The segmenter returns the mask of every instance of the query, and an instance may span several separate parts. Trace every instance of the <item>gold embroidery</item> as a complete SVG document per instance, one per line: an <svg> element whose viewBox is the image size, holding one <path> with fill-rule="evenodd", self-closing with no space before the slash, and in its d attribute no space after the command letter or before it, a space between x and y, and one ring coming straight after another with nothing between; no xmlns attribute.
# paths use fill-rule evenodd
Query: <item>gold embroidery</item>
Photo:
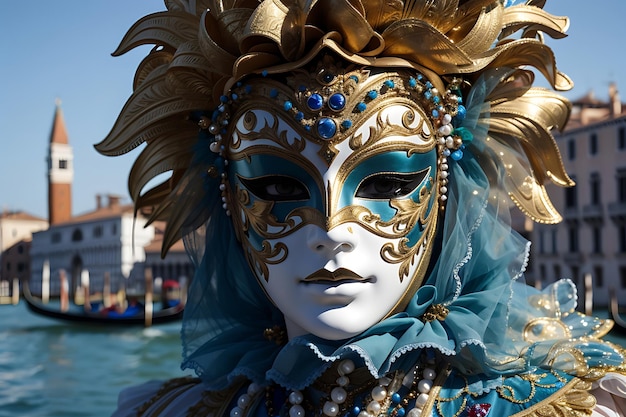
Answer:
<svg viewBox="0 0 626 417"><path fill-rule="evenodd" d="M596 404L596 398L588 392L591 388L591 383L577 379L574 379L554 394L543 401L530 407L526 410L515 414L510 417L551 417L555 416L572 417L580 417L592 415L592 411Z"/></svg>

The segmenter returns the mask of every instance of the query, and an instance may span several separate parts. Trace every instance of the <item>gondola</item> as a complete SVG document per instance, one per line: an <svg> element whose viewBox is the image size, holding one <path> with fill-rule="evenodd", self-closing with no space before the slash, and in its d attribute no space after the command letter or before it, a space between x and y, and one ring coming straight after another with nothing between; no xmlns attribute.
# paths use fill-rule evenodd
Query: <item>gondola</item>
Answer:
<svg viewBox="0 0 626 417"><path fill-rule="evenodd" d="M31 293L27 283L25 282L22 289L24 300L27 304L28 309L33 313L55 319L78 323L100 325L142 325L147 326L172 322L182 319L184 308L182 304L167 308L155 311L151 314L146 315L145 310L133 315L115 314L114 316L104 314L97 312L90 312L83 309L69 309L65 312L47 305L36 299Z"/></svg>
<svg viewBox="0 0 626 417"><path fill-rule="evenodd" d="M617 298L617 294L614 288L609 289L610 300L610 304L609 313L611 318L615 324L614 328L615 330L626 334L626 319L622 318L620 314L620 310Z"/></svg>

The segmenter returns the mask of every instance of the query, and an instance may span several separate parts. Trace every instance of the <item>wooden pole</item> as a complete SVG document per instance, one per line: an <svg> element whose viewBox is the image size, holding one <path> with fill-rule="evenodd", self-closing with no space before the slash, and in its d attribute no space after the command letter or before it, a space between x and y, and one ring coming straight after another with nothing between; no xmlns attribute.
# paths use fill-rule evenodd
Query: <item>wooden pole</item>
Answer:
<svg viewBox="0 0 626 417"><path fill-rule="evenodd" d="M593 282L591 273L586 273L584 276L585 304L585 314L591 316L593 312Z"/></svg>
<svg viewBox="0 0 626 417"><path fill-rule="evenodd" d="M48 260L46 259L44 262L42 270L41 293L42 302L46 305L49 301L50 287L50 265Z"/></svg>
<svg viewBox="0 0 626 417"><path fill-rule="evenodd" d="M81 285L83 289L83 299L84 297L83 305L84 311L91 311L90 288L90 279L88 270L83 270L81 273Z"/></svg>
<svg viewBox="0 0 626 417"><path fill-rule="evenodd" d="M145 304L144 308L145 326L149 328L152 324L153 310L153 282L152 271L150 267L146 267L144 272L145 286Z"/></svg>
<svg viewBox="0 0 626 417"><path fill-rule="evenodd" d="M12 298L12 304L15 305L19 303L20 292L19 283L19 278L15 278L13 279Z"/></svg>
<svg viewBox="0 0 626 417"><path fill-rule="evenodd" d="M103 307L108 309L111 305L110 292L110 276L109 272L105 272L104 274L103 293Z"/></svg>
<svg viewBox="0 0 626 417"><path fill-rule="evenodd" d="M68 282L65 270L59 270L60 284L60 307L62 312L68 311L69 307L69 289Z"/></svg>

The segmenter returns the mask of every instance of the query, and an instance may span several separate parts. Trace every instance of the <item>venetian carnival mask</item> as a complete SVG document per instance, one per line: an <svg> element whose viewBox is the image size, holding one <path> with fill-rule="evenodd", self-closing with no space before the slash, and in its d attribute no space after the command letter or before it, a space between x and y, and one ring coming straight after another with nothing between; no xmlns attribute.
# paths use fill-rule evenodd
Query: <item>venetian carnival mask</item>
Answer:
<svg viewBox="0 0 626 417"><path fill-rule="evenodd" d="M445 146L445 133L450 134L450 109L457 111L457 98L451 93L444 98L421 75L407 71L371 72L361 67L340 68L325 57L313 71L299 70L281 77L259 77L239 83L233 94L239 105L230 117L229 142L223 146L229 165L225 189L236 232L253 272L268 296L284 314L290 337L308 333L327 339L344 339L360 333L391 314L404 308L408 299L422 283L430 257L446 181L447 155L454 146Z"/></svg>

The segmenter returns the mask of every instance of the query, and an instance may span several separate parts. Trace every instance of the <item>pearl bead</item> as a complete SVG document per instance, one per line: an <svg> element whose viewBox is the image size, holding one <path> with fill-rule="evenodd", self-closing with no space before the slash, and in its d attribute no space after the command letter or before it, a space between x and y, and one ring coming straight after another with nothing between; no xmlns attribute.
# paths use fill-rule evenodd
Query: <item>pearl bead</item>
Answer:
<svg viewBox="0 0 626 417"><path fill-rule="evenodd" d="M295 405L297 404L301 404L303 400L303 394L299 391L294 391L290 393L288 398L290 403Z"/></svg>
<svg viewBox="0 0 626 417"><path fill-rule="evenodd" d="M337 378L336 382L339 386L344 387L348 385L349 383L349 378L346 376L341 376Z"/></svg>
<svg viewBox="0 0 626 417"><path fill-rule="evenodd" d="M336 403L341 404L345 401L347 397L347 393L346 390L340 387L335 387L331 392L331 399Z"/></svg>
<svg viewBox="0 0 626 417"><path fill-rule="evenodd" d="M358 415L358 417L372 417L372 416L369 412L365 411L361 411Z"/></svg>
<svg viewBox="0 0 626 417"><path fill-rule="evenodd" d="M407 417L420 417L422 413L422 408L417 407L412 409L408 412Z"/></svg>
<svg viewBox="0 0 626 417"><path fill-rule="evenodd" d="M261 389L260 385L254 382L252 382L249 386L247 390L247 393L250 395L254 395L261 391Z"/></svg>
<svg viewBox="0 0 626 417"><path fill-rule="evenodd" d="M417 387L419 392L423 393L427 393L431 390L433 381L429 379L423 379L418 382L418 383Z"/></svg>
<svg viewBox="0 0 626 417"><path fill-rule="evenodd" d="M443 117L442 121L444 125L450 124L452 120L452 118L449 114L445 114Z"/></svg>
<svg viewBox="0 0 626 417"><path fill-rule="evenodd" d="M441 186L440 191L442 194L446 194L448 190L447 191L447 187L442 187Z"/></svg>
<svg viewBox="0 0 626 417"><path fill-rule="evenodd" d="M243 409L247 408L250 402L250 396L247 394L242 394L239 398L237 402L239 407Z"/></svg>
<svg viewBox="0 0 626 417"><path fill-rule="evenodd" d="M212 142L209 146L210 150L215 153L219 153L220 149L220 146L218 142Z"/></svg>
<svg viewBox="0 0 626 417"><path fill-rule="evenodd" d="M328 401L324 404L323 409L323 413L330 417L336 417L339 411L339 407L336 403L329 401Z"/></svg>
<svg viewBox="0 0 626 417"><path fill-rule="evenodd" d="M352 373L355 369L355 365L353 361L349 359L347 359L342 361L339 365L338 371L341 376Z"/></svg>
<svg viewBox="0 0 626 417"><path fill-rule="evenodd" d="M434 369L430 368L425 368L422 373L422 377L425 379L429 379L434 381L437 375Z"/></svg>
<svg viewBox="0 0 626 417"><path fill-rule="evenodd" d="M445 171L441 171L439 175L441 176L439 177L444 179L447 178L449 174Z"/></svg>
<svg viewBox="0 0 626 417"><path fill-rule="evenodd" d="M381 408L381 406L379 402L374 400L375 401L371 401L367 406L367 411L372 414L376 415L380 412Z"/></svg>
<svg viewBox="0 0 626 417"><path fill-rule="evenodd" d="M423 407L426 403L427 402L429 397L427 394L423 393L422 393L416 398L415 402L416 406Z"/></svg>
<svg viewBox="0 0 626 417"><path fill-rule="evenodd" d="M289 412L289 416L292 417L303 417L305 416L305 412L304 408L300 405L294 405L290 407Z"/></svg>
<svg viewBox="0 0 626 417"><path fill-rule="evenodd" d="M236 406L232 408L230 412L230 417L240 417L243 415L243 411L240 407Z"/></svg>
<svg viewBox="0 0 626 417"><path fill-rule="evenodd" d="M375 386L372 390L371 394L373 399L377 401L383 401L387 395L387 392L384 387L380 386Z"/></svg>
<svg viewBox="0 0 626 417"><path fill-rule="evenodd" d="M452 130L451 126L449 124L445 124L439 128L439 133L440 133L445 136L447 136L451 134Z"/></svg>

